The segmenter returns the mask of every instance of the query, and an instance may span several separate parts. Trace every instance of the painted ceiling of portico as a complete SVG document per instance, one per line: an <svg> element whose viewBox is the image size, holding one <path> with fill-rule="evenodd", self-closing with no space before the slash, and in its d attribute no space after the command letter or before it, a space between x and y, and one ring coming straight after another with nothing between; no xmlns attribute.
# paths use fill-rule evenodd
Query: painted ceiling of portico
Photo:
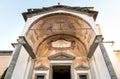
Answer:
<svg viewBox="0 0 120 79"><path fill-rule="evenodd" d="M65 14L59 13L61 14L56 14L44 17L44 18L39 19L35 22L32 25L29 29L28 33L27 34L27 38L31 41L29 41L32 47L37 54L37 56L45 56L45 57L56 53L59 52L65 52L70 54L74 56L86 56L86 54L89 50L89 48L92 42L94 37L94 33L92 29L89 24L90 23L88 23L81 18L79 18L75 16L67 14ZM75 41L73 42L75 42L74 47L75 48L62 49L49 49L49 46L48 46L51 41L55 41L60 40L62 39L66 41L67 42Z"/></svg>

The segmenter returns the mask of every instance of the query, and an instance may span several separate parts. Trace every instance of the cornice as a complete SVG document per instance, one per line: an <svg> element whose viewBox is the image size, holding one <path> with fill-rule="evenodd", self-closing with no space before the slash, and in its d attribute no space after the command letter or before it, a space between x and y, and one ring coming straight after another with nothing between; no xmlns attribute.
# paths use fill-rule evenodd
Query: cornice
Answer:
<svg viewBox="0 0 120 79"><path fill-rule="evenodd" d="M26 21L29 16L34 16L32 15L44 13L57 10L68 10L69 11L70 10L74 12L75 11L79 12L77 13L81 12L79 13L89 14L91 17L92 15L95 21L98 13L98 12L90 9L93 9L93 7L74 7L63 5L55 5L53 6L47 7L32 9L28 9L27 12L22 13L23 16L25 20Z"/></svg>

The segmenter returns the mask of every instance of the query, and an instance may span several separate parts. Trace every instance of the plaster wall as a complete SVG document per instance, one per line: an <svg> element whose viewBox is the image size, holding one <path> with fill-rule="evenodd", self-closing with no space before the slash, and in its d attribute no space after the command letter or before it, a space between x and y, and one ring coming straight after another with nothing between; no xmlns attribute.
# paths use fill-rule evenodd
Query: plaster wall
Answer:
<svg viewBox="0 0 120 79"><path fill-rule="evenodd" d="M115 52L115 56L116 56L120 66L120 52Z"/></svg>
<svg viewBox="0 0 120 79"><path fill-rule="evenodd" d="M95 61L94 59L95 63L95 64L98 70L98 73L96 74L99 74L99 79L111 79L106 65L101 51L99 46L98 46L94 54Z"/></svg>
<svg viewBox="0 0 120 79"><path fill-rule="evenodd" d="M25 76L24 74L24 79L28 79L29 73L31 66L32 62L31 61L31 57L29 57L28 60L26 67Z"/></svg>
<svg viewBox="0 0 120 79"><path fill-rule="evenodd" d="M16 65L14 69L13 74L11 79L25 79L24 76L25 78L26 69L27 71L28 60L29 56L27 52L24 48L25 47L22 47L17 61Z"/></svg>
<svg viewBox="0 0 120 79"><path fill-rule="evenodd" d="M100 77L98 69L96 64L95 57L93 55L92 58L89 59L90 64L90 68L91 74L92 79L100 79Z"/></svg>
<svg viewBox="0 0 120 79"><path fill-rule="evenodd" d="M106 49L107 52L112 64L116 74L118 78L119 79L120 79L120 65L118 61L117 60L116 55L115 57L115 52L113 52L113 50L112 43L104 43L104 45Z"/></svg>
<svg viewBox="0 0 120 79"><path fill-rule="evenodd" d="M0 55L0 78L1 76L6 69L9 63L9 61L11 57L11 55Z"/></svg>

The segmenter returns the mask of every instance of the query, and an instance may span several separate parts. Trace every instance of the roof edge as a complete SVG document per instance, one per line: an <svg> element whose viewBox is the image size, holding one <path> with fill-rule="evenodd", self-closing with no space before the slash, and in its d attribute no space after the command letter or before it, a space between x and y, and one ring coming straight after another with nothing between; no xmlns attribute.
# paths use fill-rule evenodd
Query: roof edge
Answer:
<svg viewBox="0 0 120 79"><path fill-rule="evenodd" d="M12 53L14 51L12 50L0 50L0 53Z"/></svg>
<svg viewBox="0 0 120 79"><path fill-rule="evenodd" d="M22 15L25 21L28 20L26 19L30 17L29 16L36 13L40 13L47 12L53 10L63 9L76 11L81 12L92 14L92 15L94 19L95 20L96 20L98 13L98 11L94 11L94 7L82 7L72 6L74 7L63 5L54 5L54 6L39 8L35 8L31 9L33 8L27 10L27 12L23 12Z"/></svg>

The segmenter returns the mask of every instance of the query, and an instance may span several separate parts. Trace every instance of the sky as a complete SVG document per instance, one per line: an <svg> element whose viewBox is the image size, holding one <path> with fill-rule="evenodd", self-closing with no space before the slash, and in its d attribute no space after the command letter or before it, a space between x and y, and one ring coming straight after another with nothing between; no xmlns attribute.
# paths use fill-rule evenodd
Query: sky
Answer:
<svg viewBox="0 0 120 79"><path fill-rule="evenodd" d="M61 5L75 6L86 7L94 7L96 11L100 12L99 13L97 17L96 24L99 24L101 28L103 35L105 41L115 41L115 49L119 49L120 51L120 0L0 0L0 33L0 50L12 50L14 49L11 44L12 43L16 43L16 39L20 36L23 29L25 25L25 22L21 13L25 12L30 8L38 8L47 7L55 5L57 5L59 1Z"/></svg>

